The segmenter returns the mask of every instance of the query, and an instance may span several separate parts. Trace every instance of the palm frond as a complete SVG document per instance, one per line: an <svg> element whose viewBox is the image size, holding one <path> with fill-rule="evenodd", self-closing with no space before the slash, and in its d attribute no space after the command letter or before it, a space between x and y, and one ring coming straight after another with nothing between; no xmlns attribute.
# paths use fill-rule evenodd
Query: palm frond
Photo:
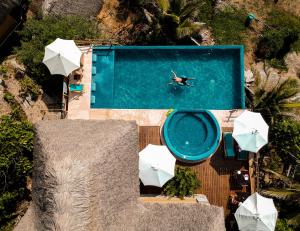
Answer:
<svg viewBox="0 0 300 231"><path fill-rule="evenodd" d="M294 197L295 196L299 195L299 192L289 190L281 189L269 188L271 189L265 189L260 191L260 194L264 196L275 198L281 200L292 200Z"/></svg>
<svg viewBox="0 0 300 231"><path fill-rule="evenodd" d="M288 216L287 221L288 224L292 226L296 227L300 226L300 213L298 212L297 212L293 213L294 214Z"/></svg>
<svg viewBox="0 0 300 231"><path fill-rule="evenodd" d="M267 168L262 168L263 171L274 175L275 177L281 180L287 184L287 185L291 185L291 179L290 179L287 177L279 173Z"/></svg>
<svg viewBox="0 0 300 231"><path fill-rule="evenodd" d="M201 29L203 26L202 24L191 22L186 20L185 22L181 23L177 29L176 28L176 33L178 38L184 38L182 37L188 36L197 31Z"/></svg>
<svg viewBox="0 0 300 231"><path fill-rule="evenodd" d="M174 13L178 15L180 15L180 13L183 8L187 3L186 4L186 0L172 0L171 3L170 10Z"/></svg>
<svg viewBox="0 0 300 231"><path fill-rule="evenodd" d="M157 0L157 3L160 8L163 12L163 13L167 13L169 11L170 7L170 1L168 0Z"/></svg>
<svg viewBox="0 0 300 231"><path fill-rule="evenodd" d="M180 12L180 16L182 20L183 21L187 19L191 19L196 17L199 13L199 10L203 3L201 5L199 1L191 1L182 8Z"/></svg>

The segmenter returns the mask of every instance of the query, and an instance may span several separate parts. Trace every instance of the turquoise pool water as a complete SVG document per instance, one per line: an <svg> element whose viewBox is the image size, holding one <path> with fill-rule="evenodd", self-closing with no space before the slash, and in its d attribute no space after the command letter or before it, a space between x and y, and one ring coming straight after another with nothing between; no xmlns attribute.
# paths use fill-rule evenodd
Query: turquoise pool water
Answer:
<svg viewBox="0 0 300 231"><path fill-rule="evenodd" d="M127 46L115 46L112 47L95 47L93 50L93 73L92 80L96 85L96 91L91 92L95 97L95 103L91 104L91 108L141 109L166 109L170 108L183 109L224 109L245 108L243 65L243 46L216 46L210 47L188 46L145 47ZM170 85L172 75L171 70L174 70L178 76L184 76L196 79L189 82L195 86L191 87Z"/></svg>
<svg viewBox="0 0 300 231"><path fill-rule="evenodd" d="M181 110L179 111L175 110L172 114L168 116L163 128L163 134L164 140L167 146L174 155L181 160L186 161L191 161L196 162L204 160L214 154L219 144L220 138L220 128L217 121L213 115L213 114L208 111L204 110L189 111Z"/></svg>

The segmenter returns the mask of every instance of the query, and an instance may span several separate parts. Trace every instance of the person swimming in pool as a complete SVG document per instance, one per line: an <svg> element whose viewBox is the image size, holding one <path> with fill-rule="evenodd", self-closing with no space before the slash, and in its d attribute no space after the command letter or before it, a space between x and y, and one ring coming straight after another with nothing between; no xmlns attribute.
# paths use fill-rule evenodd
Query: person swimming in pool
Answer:
<svg viewBox="0 0 300 231"><path fill-rule="evenodd" d="M190 87L194 86L190 84L186 81L188 80L192 80L196 78L194 78L180 77L176 75L176 74L172 69L171 71L173 74L173 79L172 77L173 82L168 83L170 84L177 83L179 85L192 86Z"/></svg>

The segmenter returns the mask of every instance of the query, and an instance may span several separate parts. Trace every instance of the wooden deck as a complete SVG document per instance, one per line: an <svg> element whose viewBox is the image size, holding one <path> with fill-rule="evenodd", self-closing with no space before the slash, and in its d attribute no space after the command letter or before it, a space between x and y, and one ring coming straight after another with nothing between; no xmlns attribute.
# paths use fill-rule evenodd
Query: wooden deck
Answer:
<svg viewBox="0 0 300 231"><path fill-rule="evenodd" d="M215 154L210 158L200 163L194 164L189 164L177 161L176 164L182 166L187 166L191 168L196 172L197 176L201 183L201 187L197 189L196 193L205 194L211 204L223 207L226 215L230 212L227 208L228 199L233 190L235 191L239 191L239 189L233 189L230 183L230 175L236 170L241 170L248 169L248 161L241 161L230 159L225 159L223 149L223 143L221 142L219 147ZM160 139L160 127L140 127L139 129L140 147L140 151L148 144L161 144ZM155 187L148 187L141 186L141 194L151 194L160 193L162 189ZM250 187L245 190L250 191ZM229 129L222 129L227 131Z"/></svg>

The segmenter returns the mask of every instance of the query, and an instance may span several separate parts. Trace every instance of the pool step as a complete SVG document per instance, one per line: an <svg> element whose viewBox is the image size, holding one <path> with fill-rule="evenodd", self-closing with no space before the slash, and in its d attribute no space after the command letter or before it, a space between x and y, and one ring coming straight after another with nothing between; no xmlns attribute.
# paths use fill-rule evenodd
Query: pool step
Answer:
<svg viewBox="0 0 300 231"><path fill-rule="evenodd" d="M112 104L114 91L114 61L115 51L113 50L97 50L95 54L97 55L96 61L97 62L92 65L96 66L96 74L92 77L94 82L96 86L96 92L92 92L96 97L95 103L91 106L96 108L102 106L100 107L104 108Z"/></svg>

